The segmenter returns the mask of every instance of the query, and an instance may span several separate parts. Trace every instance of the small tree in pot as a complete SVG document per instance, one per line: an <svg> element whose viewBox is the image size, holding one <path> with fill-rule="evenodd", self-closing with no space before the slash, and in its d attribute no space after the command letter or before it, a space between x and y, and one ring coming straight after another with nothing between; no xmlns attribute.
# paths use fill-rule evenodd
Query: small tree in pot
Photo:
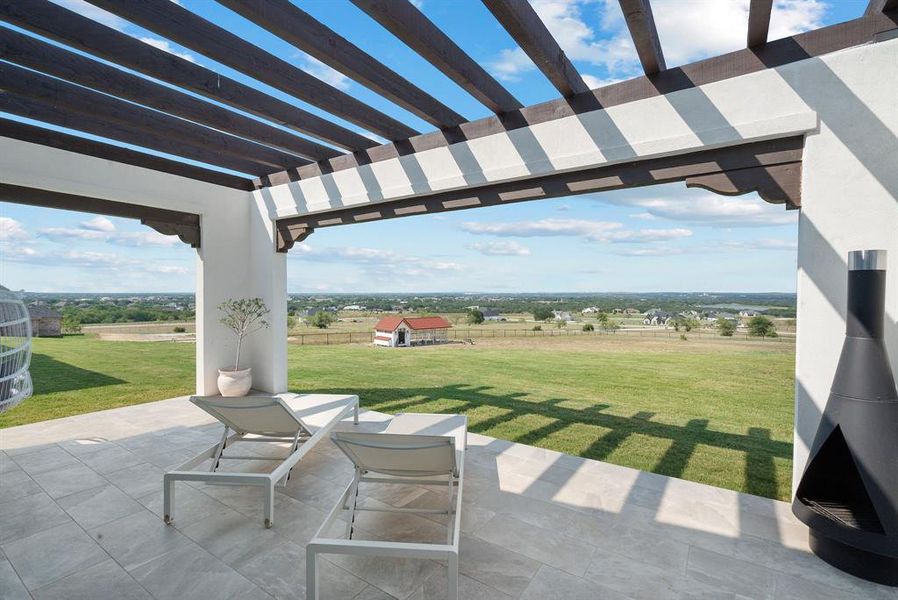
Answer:
<svg viewBox="0 0 898 600"><path fill-rule="evenodd" d="M228 327L237 337L235 364L234 369L220 369L218 381L219 390L223 396L244 396L252 386L251 368L240 370L239 365L241 348L244 338L257 331L270 326L265 317L270 311L261 298L245 298L243 299L229 299L219 304L218 309L225 315L219 320L222 324Z"/></svg>

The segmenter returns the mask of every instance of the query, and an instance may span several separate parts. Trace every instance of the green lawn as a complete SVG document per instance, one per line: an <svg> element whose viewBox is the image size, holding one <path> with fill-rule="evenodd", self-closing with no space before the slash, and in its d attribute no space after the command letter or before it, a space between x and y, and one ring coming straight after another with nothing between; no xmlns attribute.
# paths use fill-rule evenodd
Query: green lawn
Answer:
<svg viewBox="0 0 898 600"><path fill-rule="evenodd" d="M290 346L290 386L293 391L358 392L364 406L387 412L463 412L469 415L471 431L769 497L788 499L791 476L794 346L788 343L643 340L611 336L602 338L502 342L409 349L377 349L367 346ZM33 373L37 396L0 418L1 427L186 394L193 388L193 347L189 344L106 342L72 336L61 340L36 340Z"/></svg>

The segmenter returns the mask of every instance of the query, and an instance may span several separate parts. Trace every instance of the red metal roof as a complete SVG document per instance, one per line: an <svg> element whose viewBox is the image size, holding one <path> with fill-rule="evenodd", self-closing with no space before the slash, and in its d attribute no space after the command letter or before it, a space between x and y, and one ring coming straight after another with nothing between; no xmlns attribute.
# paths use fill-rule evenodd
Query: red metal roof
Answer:
<svg viewBox="0 0 898 600"><path fill-rule="evenodd" d="M394 331L404 321L412 330L441 329L450 328L451 324L447 320L442 317L387 317L383 318L375 325L375 329L379 331Z"/></svg>

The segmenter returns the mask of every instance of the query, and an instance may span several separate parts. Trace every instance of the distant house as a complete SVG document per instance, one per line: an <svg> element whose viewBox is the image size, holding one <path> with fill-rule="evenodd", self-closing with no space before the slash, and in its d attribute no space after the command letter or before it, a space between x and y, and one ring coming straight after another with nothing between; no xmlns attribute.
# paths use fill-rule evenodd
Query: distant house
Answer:
<svg viewBox="0 0 898 600"><path fill-rule="evenodd" d="M62 337L61 315L45 306L37 305L33 305L28 308L31 320L32 334L35 337Z"/></svg>
<svg viewBox="0 0 898 600"><path fill-rule="evenodd" d="M664 326L672 325L674 320L674 316L672 313L658 309L651 309L646 312L643 322L645 325Z"/></svg>
<svg viewBox="0 0 898 600"><path fill-rule="evenodd" d="M554 320L559 321L569 322L573 320L571 313L567 311L563 311L553 310Z"/></svg>
<svg viewBox="0 0 898 600"><path fill-rule="evenodd" d="M592 314L600 312L600 308L593 306L592 307L588 307L582 310L581 309L581 314Z"/></svg>
<svg viewBox="0 0 898 600"><path fill-rule="evenodd" d="M359 305L348 305L343 307L344 312L345 311L362 311L366 310L366 307Z"/></svg>
<svg viewBox="0 0 898 600"><path fill-rule="evenodd" d="M759 316L763 313L761 311L750 309L740 310L739 315L741 317L752 317Z"/></svg>
<svg viewBox="0 0 898 600"><path fill-rule="evenodd" d="M484 315L484 320L489 321L506 321L507 319L499 313L499 311L493 308L484 307L478 310Z"/></svg>
<svg viewBox="0 0 898 600"><path fill-rule="evenodd" d="M394 317L381 318L375 326L374 344L378 346L391 347L406 347L421 344L444 342L448 341L448 330L452 325L442 317Z"/></svg>
<svg viewBox="0 0 898 600"><path fill-rule="evenodd" d="M640 315L641 313L638 309L630 307L625 309L624 312L625 315Z"/></svg>

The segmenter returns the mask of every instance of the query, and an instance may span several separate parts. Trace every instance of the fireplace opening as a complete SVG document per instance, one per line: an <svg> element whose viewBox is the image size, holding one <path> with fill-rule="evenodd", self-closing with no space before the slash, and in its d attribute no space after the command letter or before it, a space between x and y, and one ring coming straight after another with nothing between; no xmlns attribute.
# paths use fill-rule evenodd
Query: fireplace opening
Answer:
<svg viewBox="0 0 898 600"><path fill-rule="evenodd" d="M885 534L884 529L858 469L857 465L840 427L836 426L822 446L807 470L797 492L798 499L812 510L824 517L837 521L846 526L870 533Z"/></svg>

